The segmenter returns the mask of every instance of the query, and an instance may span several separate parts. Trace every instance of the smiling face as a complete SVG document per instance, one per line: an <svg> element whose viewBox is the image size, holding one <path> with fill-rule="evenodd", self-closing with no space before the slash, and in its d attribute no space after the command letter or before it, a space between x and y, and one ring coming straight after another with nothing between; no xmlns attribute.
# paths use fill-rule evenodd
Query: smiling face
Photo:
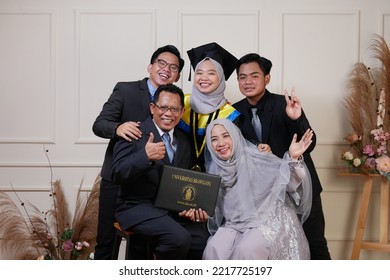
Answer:
<svg viewBox="0 0 390 280"><path fill-rule="evenodd" d="M156 100L156 104L152 103L150 105L150 110L153 115L153 119L159 128L160 127L163 131L169 131L175 127L179 122L183 114L184 109L181 105L180 95L172 93L165 91L161 91L158 100Z"/></svg>
<svg viewBox="0 0 390 280"><path fill-rule="evenodd" d="M211 133L211 139L212 149L214 150L218 157L219 157L223 160L227 160L232 156L233 150L233 142L231 137L229 133L225 128L224 126L217 124L212 128Z"/></svg>
<svg viewBox="0 0 390 280"><path fill-rule="evenodd" d="M219 83L219 79L216 68L215 67L213 63L208 59L206 59L198 65L196 71L194 75L194 84L197 90L200 92L205 94L210 93L214 91L218 88Z"/></svg>
<svg viewBox="0 0 390 280"><path fill-rule="evenodd" d="M246 96L248 100L251 105L255 105L261 98L264 95L266 87L270 80L270 74L265 75L257 62L252 62L248 63L245 63L240 66L238 73L238 78L239 88L242 94Z"/></svg>
<svg viewBox="0 0 390 280"><path fill-rule="evenodd" d="M180 77L179 71L172 72L171 68L176 68L171 66L172 65L179 67L179 61L177 56L169 52L162 52L153 63L148 65L148 71L150 75L149 78L153 86L156 88L161 85L167 84L174 83L178 81ZM167 64L165 67L161 67L157 60L164 61L163 64Z"/></svg>

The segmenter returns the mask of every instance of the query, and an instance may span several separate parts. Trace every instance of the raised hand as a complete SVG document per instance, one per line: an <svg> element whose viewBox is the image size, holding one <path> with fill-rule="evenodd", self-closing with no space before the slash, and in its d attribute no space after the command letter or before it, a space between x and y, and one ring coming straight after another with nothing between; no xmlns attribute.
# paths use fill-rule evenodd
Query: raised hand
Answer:
<svg viewBox="0 0 390 280"><path fill-rule="evenodd" d="M296 160L305 152L312 142L313 132L311 129L308 129L302 137L300 141L298 143L297 140L297 134L294 134L292 141L290 145L289 150L290 157Z"/></svg>
<svg viewBox="0 0 390 280"><path fill-rule="evenodd" d="M154 136L152 132L150 132L150 136L145 146L145 150L148 158L150 161L160 160L164 158L166 153L165 145L164 142L161 141L161 142L154 143Z"/></svg>
<svg viewBox="0 0 390 280"><path fill-rule="evenodd" d="M293 87L291 91L291 100L290 98L287 90L284 91L286 103L287 103L286 108L286 112L289 118L293 120L294 120L298 119L301 115L302 111L300 100L298 98L295 93L295 87Z"/></svg>

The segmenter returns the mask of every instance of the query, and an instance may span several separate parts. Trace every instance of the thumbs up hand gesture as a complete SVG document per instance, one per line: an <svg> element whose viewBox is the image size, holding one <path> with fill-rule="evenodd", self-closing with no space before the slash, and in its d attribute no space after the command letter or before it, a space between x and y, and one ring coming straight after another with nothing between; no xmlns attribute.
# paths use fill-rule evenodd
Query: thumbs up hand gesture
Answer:
<svg viewBox="0 0 390 280"><path fill-rule="evenodd" d="M150 161L154 161L163 159L165 157L166 151L165 147L164 142L161 141L156 143L152 142L154 141L154 136L152 132L151 132L148 140L146 144L145 149L147 156Z"/></svg>

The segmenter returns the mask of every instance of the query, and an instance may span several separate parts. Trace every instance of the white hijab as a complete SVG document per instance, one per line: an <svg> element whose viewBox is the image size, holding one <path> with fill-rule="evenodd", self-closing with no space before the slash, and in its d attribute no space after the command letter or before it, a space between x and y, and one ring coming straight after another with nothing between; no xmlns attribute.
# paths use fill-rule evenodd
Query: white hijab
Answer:
<svg viewBox="0 0 390 280"><path fill-rule="evenodd" d="M196 86L193 85L191 97L190 102L191 109L198 113L203 114L209 114L214 112L218 109L222 107L227 101L224 96L224 92L226 87L224 72L222 67L220 63L215 60L211 58L206 57L197 64L195 68L195 74L200 64L207 59L210 60L215 67L219 80L219 84L216 90L210 93L204 94L197 90Z"/></svg>

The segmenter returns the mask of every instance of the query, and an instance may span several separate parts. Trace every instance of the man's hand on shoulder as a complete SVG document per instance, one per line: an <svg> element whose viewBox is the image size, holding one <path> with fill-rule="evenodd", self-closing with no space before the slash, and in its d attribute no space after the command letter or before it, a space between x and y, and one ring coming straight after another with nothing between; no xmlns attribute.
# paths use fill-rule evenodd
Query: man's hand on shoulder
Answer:
<svg viewBox="0 0 390 280"><path fill-rule="evenodd" d="M130 121L128 122L126 122L118 126L116 130L116 134L120 137L130 142L133 140L138 140L142 135L142 133L139 128L139 123Z"/></svg>

